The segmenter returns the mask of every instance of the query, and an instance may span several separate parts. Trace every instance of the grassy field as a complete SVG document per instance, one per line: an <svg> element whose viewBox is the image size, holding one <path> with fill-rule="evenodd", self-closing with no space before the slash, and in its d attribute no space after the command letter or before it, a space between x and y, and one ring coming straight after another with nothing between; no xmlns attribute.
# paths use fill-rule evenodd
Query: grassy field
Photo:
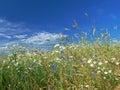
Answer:
<svg viewBox="0 0 120 90"><path fill-rule="evenodd" d="M96 43L88 43L84 41L82 44L78 43L79 44L70 44L65 46L61 44L57 44L53 46L54 50L46 52L43 52L39 50L34 50L30 52L25 50L24 51L24 47L21 49L17 49L17 47L15 47L12 53L6 56L1 57L0 60L0 86L1 90L120 90L120 45L114 44L106 44L98 43L96 40Z"/></svg>

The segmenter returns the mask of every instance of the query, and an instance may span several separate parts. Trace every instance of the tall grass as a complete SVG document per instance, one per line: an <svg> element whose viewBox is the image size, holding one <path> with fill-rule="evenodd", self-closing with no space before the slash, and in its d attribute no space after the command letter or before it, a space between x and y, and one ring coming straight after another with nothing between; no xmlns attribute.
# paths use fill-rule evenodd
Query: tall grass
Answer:
<svg viewBox="0 0 120 90"><path fill-rule="evenodd" d="M120 45L114 45L110 44L110 40L105 36L102 37L98 41L98 39L94 42L89 42L84 38L86 37L80 37L80 41L79 43L71 44L66 44L68 39L63 39L61 40L65 42L60 42L55 45L54 46L52 51L44 52L43 52L39 50L28 51L24 48L19 49L16 47L14 47L13 52L5 56L0 58L0 86L1 90L119 90L116 88L119 88L120 84Z"/></svg>

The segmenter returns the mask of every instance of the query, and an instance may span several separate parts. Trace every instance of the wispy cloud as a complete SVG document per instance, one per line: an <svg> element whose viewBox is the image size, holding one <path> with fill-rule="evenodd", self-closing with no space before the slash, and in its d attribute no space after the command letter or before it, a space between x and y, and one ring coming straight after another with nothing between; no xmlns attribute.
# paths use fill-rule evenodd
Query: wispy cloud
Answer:
<svg viewBox="0 0 120 90"><path fill-rule="evenodd" d="M59 38L59 34L51 33L45 32L41 32L43 33L38 33L26 39L21 40L26 43L39 44L43 44L47 43L47 40L54 41Z"/></svg>
<svg viewBox="0 0 120 90"><path fill-rule="evenodd" d="M23 39L27 37L27 34L22 35L24 34L20 35L14 35L14 38L19 39Z"/></svg>
<svg viewBox="0 0 120 90"><path fill-rule="evenodd" d="M2 33L0 33L0 37L7 38L7 39L11 39L12 37L8 35L6 35Z"/></svg>
<svg viewBox="0 0 120 90"><path fill-rule="evenodd" d="M33 36L27 37L27 33L26 35L18 35L14 36L14 38L18 38L18 40L14 39L16 40L5 42L1 45L0 46L0 54L4 53L8 53L12 48L12 46L17 45L22 45L20 44L24 45L31 46L31 43L33 47L33 44L36 48L37 46L41 47L42 45L42 50L46 50L50 47L45 45L48 45L48 41L46 40L50 40L51 42L55 42L56 40L60 38L60 34L45 32L40 32L38 33L31 35ZM65 36L67 35L62 35Z"/></svg>
<svg viewBox="0 0 120 90"><path fill-rule="evenodd" d="M27 29L23 23L15 23L8 21L4 19L1 19L0 17L0 33L3 33L7 35L12 35L26 32L29 32L30 30L28 28Z"/></svg>
<svg viewBox="0 0 120 90"><path fill-rule="evenodd" d="M30 29L32 28L28 28L23 24L19 23L15 23L8 21L4 19L0 19L0 41L1 39L0 46L0 53L4 51L8 51L10 50L10 46L11 47L14 45L26 45L30 46L31 44L37 46L48 45L49 42L54 42L58 39L60 38L60 34L55 33L43 32L42 33L42 29L40 32L33 32L35 31L34 28ZM65 36L67 35L62 35Z"/></svg>
<svg viewBox="0 0 120 90"><path fill-rule="evenodd" d="M10 41L6 42L3 42L1 46L0 44L0 55L6 54L10 52L13 48L13 46L19 45L19 42L17 41Z"/></svg>

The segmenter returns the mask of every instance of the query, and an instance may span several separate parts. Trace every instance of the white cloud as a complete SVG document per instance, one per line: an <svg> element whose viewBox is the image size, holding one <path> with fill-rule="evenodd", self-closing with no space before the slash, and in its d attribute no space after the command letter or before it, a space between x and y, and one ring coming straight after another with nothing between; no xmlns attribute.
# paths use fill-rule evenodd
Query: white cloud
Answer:
<svg viewBox="0 0 120 90"><path fill-rule="evenodd" d="M19 40L15 40L2 43L2 45L0 47L0 53L1 55L4 51L4 53L9 53L9 52L12 48L12 46L19 45L17 46L21 45L19 46L24 45L30 46L31 44L35 46L35 47L39 45L39 46L43 46L42 49L42 50L46 50L50 47L46 45L48 45L48 40L47 42L48 38L51 42L55 42L58 38L59 39L61 35L59 34L46 32L42 32L40 33L32 34L34 35L27 38L25 37L28 35L17 35L12 37L16 38L14 37L21 38ZM66 35L63 35L64 38Z"/></svg>
<svg viewBox="0 0 120 90"><path fill-rule="evenodd" d="M0 45L0 55L9 53L13 48L13 46L19 45L19 42L17 41L11 41L7 42L5 44L5 42L1 44L3 45Z"/></svg>
<svg viewBox="0 0 120 90"><path fill-rule="evenodd" d="M4 19L0 19L0 23L4 23L6 21Z"/></svg>
<svg viewBox="0 0 120 90"><path fill-rule="evenodd" d="M43 44L47 43L47 40L54 41L58 39L59 38L59 34L51 33L45 32L41 32L43 33L37 33L37 34L26 39L21 40L26 43L39 44Z"/></svg>
<svg viewBox="0 0 120 90"><path fill-rule="evenodd" d="M0 33L0 37L5 37L3 38L11 39L11 36L3 34L4 33Z"/></svg>
<svg viewBox="0 0 120 90"><path fill-rule="evenodd" d="M27 34L23 34L25 35L14 35L14 38L21 39L23 39L27 37Z"/></svg>
<svg viewBox="0 0 120 90"><path fill-rule="evenodd" d="M10 47L8 46L18 45L18 41L11 41L4 44L4 46Z"/></svg>
<svg viewBox="0 0 120 90"><path fill-rule="evenodd" d="M6 46L2 46L4 47L0 47L0 55L4 54L8 52L8 47Z"/></svg>
<svg viewBox="0 0 120 90"><path fill-rule="evenodd" d="M118 44L120 44L120 40L114 39L113 38L112 42Z"/></svg>
<svg viewBox="0 0 120 90"><path fill-rule="evenodd" d="M30 31L30 29L26 28L24 24L22 23L14 23L9 21L5 19L0 18L0 39L1 43L0 41L0 46L2 46L6 43L8 43L12 41L14 41L18 39L22 39L27 35L22 34L24 35L20 35L23 33L29 33Z"/></svg>
<svg viewBox="0 0 120 90"><path fill-rule="evenodd" d="M41 32L37 33L33 31L36 31L32 29L33 30L31 30L24 25L25 24L19 23L14 23L9 21L5 19L1 19L0 17L0 41L1 39L0 46L0 50L5 51L5 50L9 50L11 46L16 45L26 45L30 46L28 45L33 44L37 46L37 45L41 45L41 47L44 43L44 46L47 45L49 40L52 42L54 42L62 36L62 35L54 33L45 32ZM65 36L64 34L63 36ZM33 36L30 36L31 35Z"/></svg>
<svg viewBox="0 0 120 90"><path fill-rule="evenodd" d="M12 35L21 33L25 32L29 32L30 30L29 29L25 27L23 23L15 23L8 21L4 19L1 19L0 17L0 33L3 33L7 35Z"/></svg>

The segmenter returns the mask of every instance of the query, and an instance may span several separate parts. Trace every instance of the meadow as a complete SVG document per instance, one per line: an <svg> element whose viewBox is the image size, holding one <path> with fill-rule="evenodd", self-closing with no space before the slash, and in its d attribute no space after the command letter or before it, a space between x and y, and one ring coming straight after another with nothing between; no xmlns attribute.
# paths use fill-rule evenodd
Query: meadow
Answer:
<svg viewBox="0 0 120 90"><path fill-rule="evenodd" d="M84 39L80 39L79 43L66 44L59 42L54 45L53 44L53 49L50 51L44 52L40 50L37 49L29 51L25 49L28 47L16 47L18 46L13 47L13 51L7 55L4 56L0 58L0 86L1 90L120 90L120 45L118 44L112 44L110 43L111 41L107 39L107 36L103 35L104 40L97 39L95 42L88 42L88 41ZM65 43L67 42L66 40ZM105 43L100 43L103 42Z"/></svg>

